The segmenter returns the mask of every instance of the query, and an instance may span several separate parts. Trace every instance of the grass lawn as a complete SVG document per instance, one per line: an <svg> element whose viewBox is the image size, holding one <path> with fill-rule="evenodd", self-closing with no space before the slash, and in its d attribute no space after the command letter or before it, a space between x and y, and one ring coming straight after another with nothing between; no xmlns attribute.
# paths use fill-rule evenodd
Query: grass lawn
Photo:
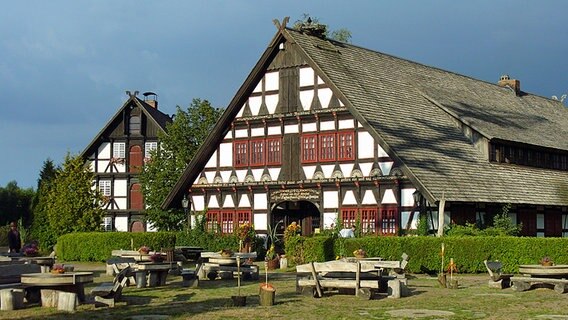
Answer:
<svg viewBox="0 0 568 320"><path fill-rule="evenodd" d="M432 319L568 319L568 294L558 294L554 290L543 288L522 292L515 292L511 289L490 289L487 285L488 275L458 275L460 289L450 289L440 288L435 278L424 275L409 275L410 296L396 299L382 297L372 300L366 300L353 296L330 293L319 299L295 294L295 273L278 271L270 274L269 282L276 288L276 304L271 307L260 307L258 296L259 284L265 279L262 273L260 281L243 281L240 293L247 296L247 307L233 307L230 297L238 294L237 280L201 281L198 289L181 287L181 277L168 275L168 284L163 287L141 289L134 287L126 287L123 292L123 302L119 302L115 308L95 308L92 303L80 305L75 314L61 314L54 308L43 308L36 305L13 311L0 311L0 319L187 319L360 319L399 319L403 318ZM112 277L106 275L104 264L90 264L74 263L78 271L95 271L95 283L86 288L86 293L90 293L90 288L101 282L112 281Z"/></svg>

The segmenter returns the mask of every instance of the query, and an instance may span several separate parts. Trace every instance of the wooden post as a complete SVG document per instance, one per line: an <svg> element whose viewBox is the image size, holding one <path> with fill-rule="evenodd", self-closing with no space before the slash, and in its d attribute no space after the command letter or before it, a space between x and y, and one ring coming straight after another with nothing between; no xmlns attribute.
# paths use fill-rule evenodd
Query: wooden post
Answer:
<svg viewBox="0 0 568 320"><path fill-rule="evenodd" d="M272 286L261 285L259 294L260 304L262 306L270 306L274 305L275 297L275 290Z"/></svg>
<svg viewBox="0 0 568 320"><path fill-rule="evenodd" d="M60 291L58 295L58 300L57 309L61 311L74 312L76 311L76 308L78 304L78 300L77 295L76 293Z"/></svg>
<svg viewBox="0 0 568 320"><path fill-rule="evenodd" d="M444 226L444 217L445 199L444 194L442 194L442 198L439 202L438 217L438 227L437 236L439 237L443 236Z"/></svg>
<svg viewBox="0 0 568 320"><path fill-rule="evenodd" d="M312 262L310 263L311 267L311 272L315 282L315 287L318 298L323 296L322 291L317 274L315 270L314 263Z"/></svg>
<svg viewBox="0 0 568 320"><path fill-rule="evenodd" d="M360 280L360 274L361 266L359 261L357 261L356 264L356 278L355 295L358 296L359 296Z"/></svg>

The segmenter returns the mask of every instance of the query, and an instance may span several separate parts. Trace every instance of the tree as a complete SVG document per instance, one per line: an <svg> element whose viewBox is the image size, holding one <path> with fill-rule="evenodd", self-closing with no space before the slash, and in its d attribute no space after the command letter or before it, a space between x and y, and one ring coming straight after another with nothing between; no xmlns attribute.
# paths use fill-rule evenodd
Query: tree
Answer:
<svg viewBox="0 0 568 320"><path fill-rule="evenodd" d="M303 31L307 31L313 34L319 35L338 41L346 43L350 43L352 35L348 29L343 28L336 30L330 32L327 25L320 23L318 18L314 17L315 18L310 17L308 13L304 13L301 18L294 23L293 28L297 30Z"/></svg>
<svg viewBox="0 0 568 320"><path fill-rule="evenodd" d="M80 156L72 156L68 154L65 159L62 169L58 171L54 179L47 189L46 211L50 226L56 237L72 232L83 232L100 230L100 225L105 212L101 207L102 197L98 190L92 186L95 178L94 174L88 167Z"/></svg>
<svg viewBox="0 0 568 320"><path fill-rule="evenodd" d="M38 188L32 203L32 222L30 230L31 238L37 240L40 246L43 250L50 249L56 244L57 239L54 230L50 227L47 211L47 206L48 202L47 197L50 188L57 174L60 169L56 167L51 159L47 159L44 163L38 181Z"/></svg>
<svg viewBox="0 0 568 320"><path fill-rule="evenodd" d="M208 100L194 99L185 112L178 105L173 121L166 128L166 133L158 133L159 149L151 151L151 160L145 164L140 175L146 210L146 219L159 230L181 230L188 218L182 210L173 209L165 211L161 209L161 204L170 192L188 164L196 153L198 149L216 123L223 111L222 109L212 107Z"/></svg>
<svg viewBox="0 0 568 320"><path fill-rule="evenodd" d="M17 221L22 219L24 225L28 226L31 219L31 213L30 206L34 193L33 188L22 189L18 186L16 181L9 181L4 188L0 187L0 225L6 225L13 221Z"/></svg>

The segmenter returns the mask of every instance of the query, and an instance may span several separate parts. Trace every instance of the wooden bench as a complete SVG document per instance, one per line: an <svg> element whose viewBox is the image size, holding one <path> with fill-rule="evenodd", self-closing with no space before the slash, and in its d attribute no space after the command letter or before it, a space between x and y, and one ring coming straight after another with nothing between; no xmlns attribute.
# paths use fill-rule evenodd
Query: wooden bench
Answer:
<svg viewBox="0 0 568 320"><path fill-rule="evenodd" d="M112 283L101 283L96 287L92 289L91 293L94 297L96 303L108 306L109 307L115 307L115 302L120 300L122 293L123 288L127 286L129 281L128 274L130 271L130 266L121 270L117 275Z"/></svg>
<svg viewBox="0 0 568 320"><path fill-rule="evenodd" d="M221 279L233 279L234 274L238 273L237 266L229 265L220 265L220 264L204 262L200 264L196 272L199 280L214 280L218 277L221 277ZM257 265L250 265L241 265L239 269L243 280L259 280L259 269Z"/></svg>
<svg viewBox="0 0 568 320"><path fill-rule="evenodd" d="M357 296L370 299L378 292L388 293L389 281L394 280L391 284L396 292L392 292L396 297L400 297L400 281L391 276L383 276L379 270L375 268L375 261L357 261L353 262L345 261L330 261L321 263L315 262L296 266L297 277L296 284L297 288L297 292L310 294L316 297L322 297L324 291L328 291L337 290L341 293L353 293Z"/></svg>
<svg viewBox="0 0 568 320"><path fill-rule="evenodd" d="M512 284L511 286L515 291L520 292L525 291L530 289L534 286L551 286L557 292L561 294L568 292L568 279L549 278L533 277L519 277L515 276L510 278Z"/></svg>
<svg viewBox="0 0 568 320"><path fill-rule="evenodd" d="M490 277L488 284L490 288L495 288L502 289L507 288L511 286L511 280L512 274L502 274L502 263L499 261L490 261L484 260L484 265L485 265Z"/></svg>

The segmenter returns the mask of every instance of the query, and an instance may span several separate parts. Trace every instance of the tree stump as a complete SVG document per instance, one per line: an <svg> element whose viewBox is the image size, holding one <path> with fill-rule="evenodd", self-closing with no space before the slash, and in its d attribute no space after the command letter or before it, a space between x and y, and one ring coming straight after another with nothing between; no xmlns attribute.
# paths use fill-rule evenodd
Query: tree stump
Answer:
<svg viewBox="0 0 568 320"><path fill-rule="evenodd" d="M24 293L23 289L4 289L0 291L0 310L14 310L23 308Z"/></svg>
<svg viewBox="0 0 568 320"><path fill-rule="evenodd" d="M514 281L512 285L513 290L517 291L518 292L526 291L530 289L531 285L530 283L521 281Z"/></svg>
<svg viewBox="0 0 568 320"><path fill-rule="evenodd" d="M41 289L41 303L42 307L57 307L58 305L58 301L59 291L51 289Z"/></svg>
<svg viewBox="0 0 568 320"><path fill-rule="evenodd" d="M275 299L275 289L271 286L262 285L260 288L259 297L261 306L270 306L274 305Z"/></svg>
<svg viewBox="0 0 568 320"><path fill-rule="evenodd" d="M57 309L61 311L71 312L72 313L76 311L76 308L78 304L78 298L76 293L70 292L66 292L60 291L58 295L58 300Z"/></svg>
<svg viewBox="0 0 568 320"><path fill-rule="evenodd" d="M556 283L554 287L554 291L561 294L566 293L568 290L567 286L565 284L561 283Z"/></svg>

